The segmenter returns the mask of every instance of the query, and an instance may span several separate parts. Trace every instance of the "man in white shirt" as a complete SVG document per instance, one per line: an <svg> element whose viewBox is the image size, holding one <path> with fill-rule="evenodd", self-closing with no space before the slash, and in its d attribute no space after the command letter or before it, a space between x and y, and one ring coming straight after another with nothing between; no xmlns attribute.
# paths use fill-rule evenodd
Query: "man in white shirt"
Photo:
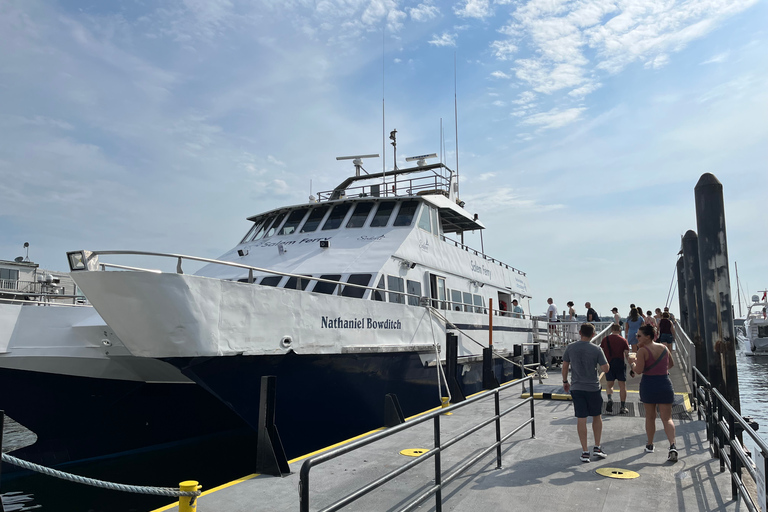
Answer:
<svg viewBox="0 0 768 512"><path fill-rule="evenodd" d="M547 301L549 305L547 312L547 318L549 326L550 331L555 332L555 322L558 322L558 311L557 307L553 302L553 298L548 298Z"/></svg>

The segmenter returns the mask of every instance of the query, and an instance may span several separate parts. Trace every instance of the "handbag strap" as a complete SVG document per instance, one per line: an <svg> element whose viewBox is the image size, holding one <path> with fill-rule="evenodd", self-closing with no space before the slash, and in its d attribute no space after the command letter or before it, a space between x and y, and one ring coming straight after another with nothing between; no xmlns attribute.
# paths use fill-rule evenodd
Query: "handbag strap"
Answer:
<svg viewBox="0 0 768 512"><path fill-rule="evenodd" d="M668 352L668 350L665 346L664 350L663 354L662 354L650 365L644 368L643 373L647 373L647 371L651 369L658 364L661 360L665 358L665 357ZM646 347L642 347L645 348L652 356L652 352Z"/></svg>

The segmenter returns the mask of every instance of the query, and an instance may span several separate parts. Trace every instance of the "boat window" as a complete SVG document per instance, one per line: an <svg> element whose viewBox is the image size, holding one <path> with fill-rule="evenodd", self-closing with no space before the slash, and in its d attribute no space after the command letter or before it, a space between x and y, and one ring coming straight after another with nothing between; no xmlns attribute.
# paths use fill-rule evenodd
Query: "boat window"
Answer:
<svg viewBox="0 0 768 512"><path fill-rule="evenodd" d="M347 283L366 286L370 283L372 275L370 274L351 274L348 279ZM349 286L344 286L341 295L344 296L358 298L362 298L364 294L367 290L365 288L361 288Z"/></svg>
<svg viewBox="0 0 768 512"><path fill-rule="evenodd" d="M285 212L277 215L274 221L267 231L265 235L264 234L265 238L272 236L277 230L279 226L282 222L285 216Z"/></svg>
<svg viewBox="0 0 768 512"><path fill-rule="evenodd" d="M407 288L408 298L408 305L419 306L419 298L421 295L421 283L417 281L407 280L406 284Z"/></svg>
<svg viewBox="0 0 768 512"><path fill-rule="evenodd" d="M369 214L373 207L374 203L370 202L361 202L356 205L355 209L350 218L346 226L348 228L358 228L362 227L365 223Z"/></svg>
<svg viewBox="0 0 768 512"><path fill-rule="evenodd" d="M312 232L316 230L326 213L329 207L327 206L321 206L311 210L309 217L300 231L301 233Z"/></svg>
<svg viewBox="0 0 768 512"><path fill-rule="evenodd" d="M474 294L473 296L473 300L475 307L475 313L483 313L485 312L483 308L484 304L483 298L479 295Z"/></svg>
<svg viewBox="0 0 768 512"><path fill-rule="evenodd" d="M322 228L322 230L328 230L337 229L341 224L349 209L350 209L351 204L349 203L336 204L333 208L329 216Z"/></svg>
<svg viewBox="0 0 768 512"><path fill-rule="evenodd" d="M384 301L384 296L385 292L376 290L372 294L372 300L380 301ZM381 290L385 290L385 283L384 276L382 275L376 288Z"/></svg>
<svg viewBox="0 0 768 512"><path fill-rule="evenodd" d="M255 222L244 237L243 238L240 243L244 243L250 240L253 235L259 224L258 222Z"/></svg>
<svg viewBox="0 0 768 512"><path fill-rule="evenodd" d="M298 209L300 210L295 210L289 215L287 220L283 226L278 233L278 235L289 235L295 233L298 226L301 222L305 215L307 211L306 209Z"/></svg>
<svg viewBox="0 0 768 512"><path fill-rule="evenodd" d="M451 290L451 299L452 303L451 305L451 309L457 311L462 311L463 308L462 303L462 295L461 291L457 290Z"/></svg>
<svg viewBox="0 0 768 512"><path fill-rule="evenodd" d="M376 212L371 222L370 227L385 227L388 223L395 206L396 202L392 201L385 201L380 203Z"/></svg>
<svg viewBox="0 0 768 512"><path fill-rule="evenodd" d="M267 216L260 224L253 237L251 240L252 241L258 240L262 238L266 232L267 229L271 224L275 216Z"/></svg>
<svg viewBox="0 0 768 512"><path fill-rule="evenodd" d="M440 228L438 212L436 208L434 208L430 207L430 209L432 220L432 231L435 235L439 236L440 234Z"/></svg>
<svg viewBox="0 0 768 512"><path fill-rule="evenodd" d="M296 289L305 290L310 282L310 279L300 279L296 277L289 277L286 283L283 287L287 289ZM306 277L312 277L307 275Z"/></svg>
<svg viewBox="0 0 768 512"><path fill-rule="evenodd" d="M419 203L418 201L406 201L402 202L394 223L394 226L410 226Z"/></svg>
<svg viewBox="0 0 768 512"><path fill-rule="evenodd" d="M419 220L418 227L428 232L431 232L430 219L430 211L429 207L425 205L425 206L422 210Z"/></svg>
<svg viewBox="0 0 768 512"><path fill-rule="evenodd" d="M432 304L434 308L446 309L448 306L446 299L446 289L445 278L431 274L430 275L430 287L431 297L439 300L433 300Z"/></svg>
<svg viewBox="0 0 768 512"><path fill-rule="evenodd" d="M404 279L394 276L387 276L387 281L389 293L389 302L398 303L404 303L404 296L400 293L393 293L396 292L404 292Z"/></svg>
<svg viewBox="0 0 768 512"><path fill-rule="evenodd" d="M322 282L318 281L315 286L313 290L314 292L326 294L333 294L337 286L337 283L330 283ZM338 281L341 279L341 275L321 275L320 278L333 281Z"/></svg>
<svg viewBox="0 0 768 512"><path fill-rule="evenodd" d="M768 338L768 326L759 325L757 326L758 330L758 334L757 337L762 338Z"/></svg>
<svg viewBox="0 0 768 512"><path fill-rule="evenodd" d="M473 304L472 298L472 294L467 292L463 292L464 307L464 311L467 312L473 312L472 304Z"/></svg>
<svg viewBox="0 0 768 512"><path fill-rule="evenodd" d="M269 286L276 287L279 283L282 280L283 276L269 276L264 278L263 278L260 283L263 286Z"/></svg>

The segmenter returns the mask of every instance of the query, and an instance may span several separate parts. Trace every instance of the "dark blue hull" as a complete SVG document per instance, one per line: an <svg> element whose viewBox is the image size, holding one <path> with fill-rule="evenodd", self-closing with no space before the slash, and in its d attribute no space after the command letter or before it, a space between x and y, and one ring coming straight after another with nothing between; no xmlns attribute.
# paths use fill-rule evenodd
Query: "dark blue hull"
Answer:
<svg viewBox="0 0 768 512"><path fill-rule="evenodd" d="M249 431L247 424L208 392L194 384L151 383L79 377L19 370L0 369L0 408L9 416L34 432L39 437L34 444L12 452L16 457L51 466L103 457L109 457L136 450L151 450L225 432ZM2 470L4 476L16 468L5 463Z"/></svg>
<svg viewBox="0 0 768 512"><path fill-rule="evenodd" d="M437 371L435 367L425 367L416 353L379 354L301 355L291 353L280 356L238 356L203 358L176 358L166 360L181 369L183 373L218 397L255 429L258 424L260 381L263 375L277 375L275 421L288 458L293 458L380 427L384 424L385 394L395 393L406 417L440 405L440 395L437 385ZM466 395L482 390L482 361L470 363L468 371L460 371L459 382ZM501 383L510 380L514 374L512 364L496 359L495 364L496 377Z"/></svg>

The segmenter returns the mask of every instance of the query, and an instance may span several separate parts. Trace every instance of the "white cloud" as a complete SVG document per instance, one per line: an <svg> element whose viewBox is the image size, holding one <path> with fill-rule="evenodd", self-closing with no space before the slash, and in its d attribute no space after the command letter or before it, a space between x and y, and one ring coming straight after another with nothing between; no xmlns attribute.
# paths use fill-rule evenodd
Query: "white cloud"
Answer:
<svg viewBox="0 0 768 512"><path fill-rule="evenodd" d="M506 104L505 102L500 100L497 100L493 102L493 105L498 107L502 107L506 106Z"/></svg>
<svg viewBox="0 0 768 512"><path fill-rule="evenodd" d="M701 63L701 65L712 64L717 64L722 63L727 61L731 53L726 51L718 54L705 61Z"/></svg>
<svg viewBox="0 0 768 512"><path fill-rule="evenodd" d="M444 46L456 46L456 40L457 34L451 34L444 32L441 36L433 35L432 40L428 41L428 44L441 47Z"/></svg>
<svg viewBox="0 0 768 512"><path fill-rule="evenodd" d="M496 58L500 60L508 60L510 56L518 51L518 47L510 41L495 41L490 45Z"/></svg>
<svg viewBox="0 0 768 512"><path fill-rule="evenodd" d="M489 0L465 0L464 6L455 6L454 9L455 14L460 17L484 19L492 15L492 13Z"/></svg>
<svg viewBox="0 0 768 512"><path fill-rule="evenodd" d="M501 71L495 71L491 73L491 77L501 79L507 79L511 78L510 76L505 73Z"/></svg>
<svg viewBox="0 0 768 512"><path fill-rule="evenodd" d="M423 22L428 21L435 18L439 16L440 12L439 8L435 6L428 2L420 4L414 8L409 8L408 12L411 18L415 21L419 22Z"/></svg>
<svg viewBox="0 0 768 512"><path fill-rule="evenodd" d="M529 125L538 126L543 130L558 128L568 125L578 120L586 109L583 107L562 110L555 108L545 113L534 114L521 121L521 125Z"/></svg>
<svg viewBox="0 0 768 512"><path fill-rule="evenodd" d="M481 174L478 178L479 181L486 181L497 176L497 174L493 172L488 172L490 173L485 173Z"/></svg>

